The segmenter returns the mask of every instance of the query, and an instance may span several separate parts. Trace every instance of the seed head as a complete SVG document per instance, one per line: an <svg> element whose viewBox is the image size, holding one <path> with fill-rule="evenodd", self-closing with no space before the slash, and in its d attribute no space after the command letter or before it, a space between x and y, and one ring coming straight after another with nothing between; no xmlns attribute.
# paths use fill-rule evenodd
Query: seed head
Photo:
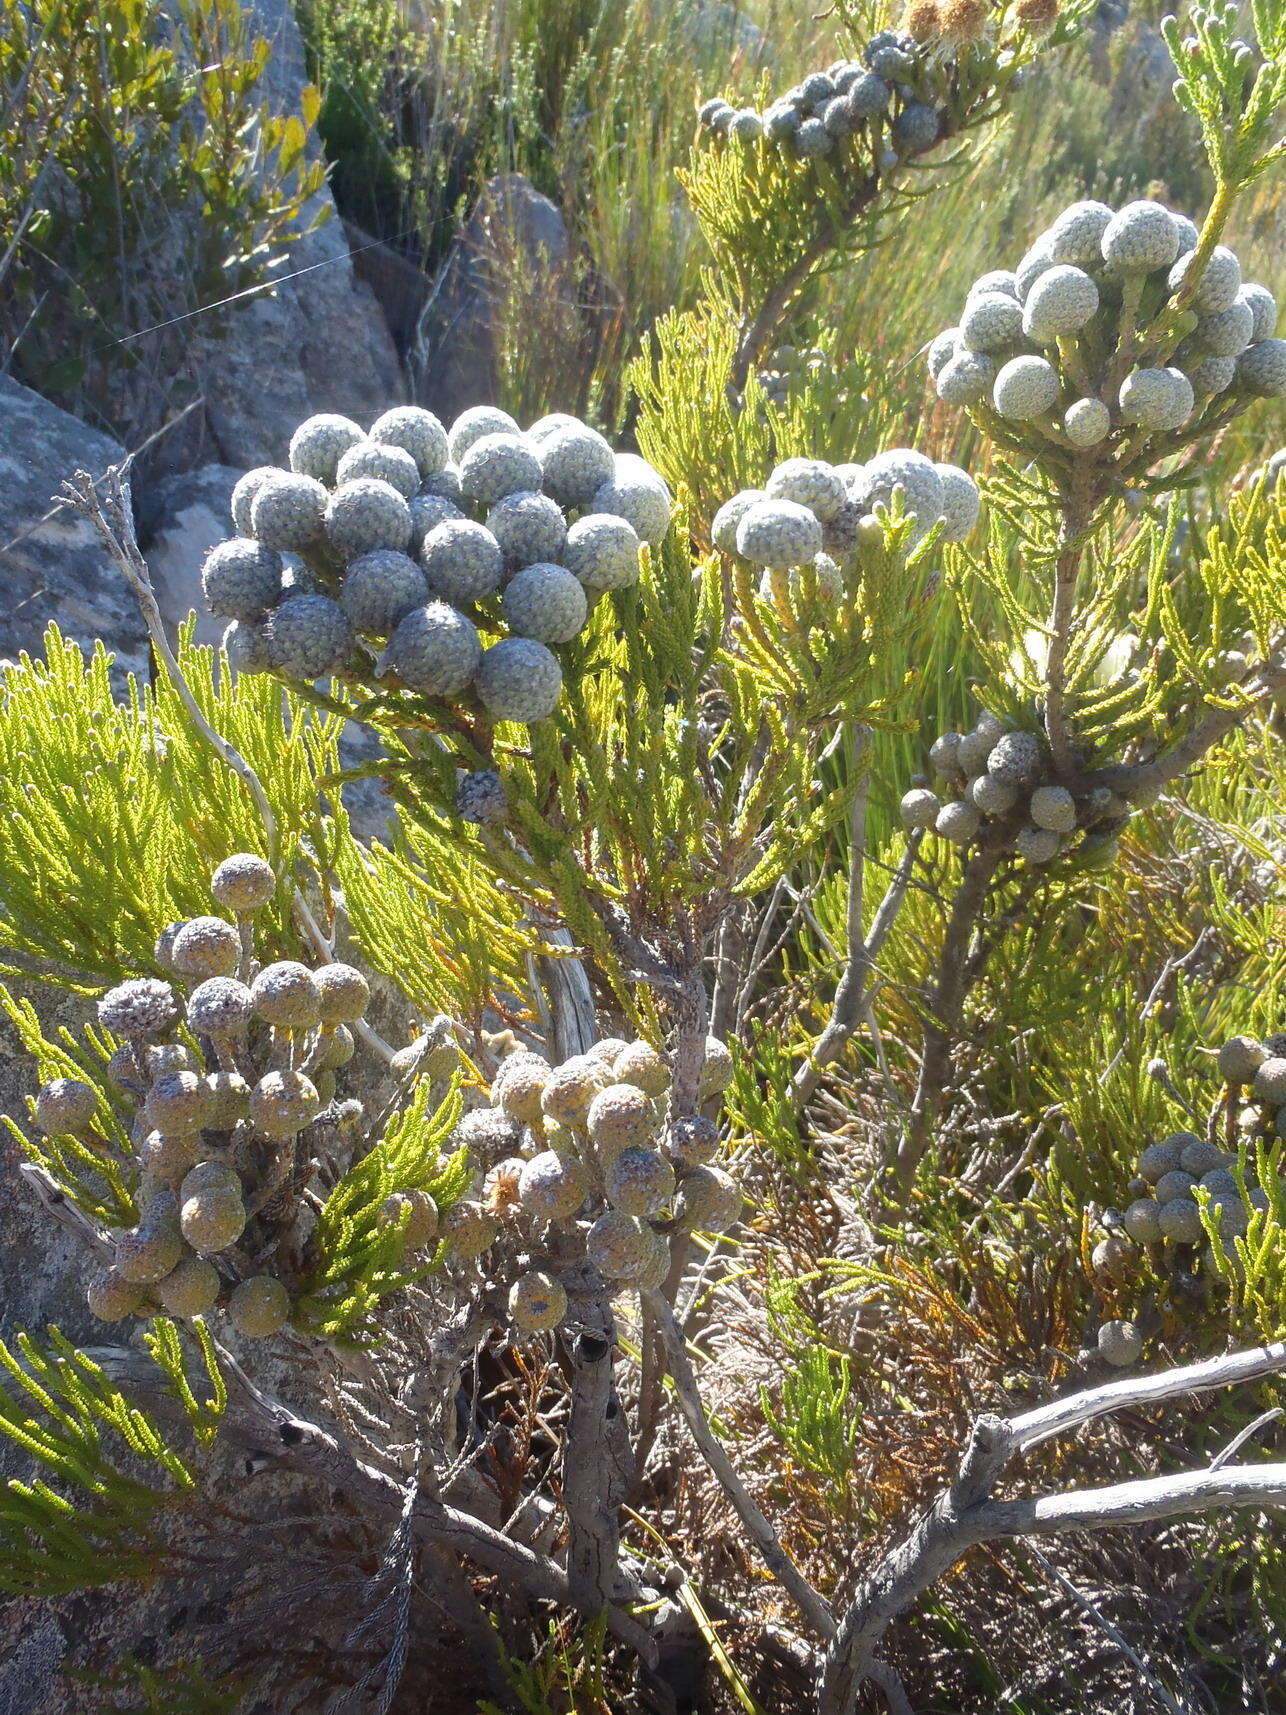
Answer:
<svg viewBox="0 0 1286 1715"><path fill-rule="evenodd" d="M238 853L225 858L216 869L211 880L211 892L217 903L239 914L252 912L262 907L273 895L276 883L273 868L262 858L252 853Z"/></svg>
<svg viewBox="0 0 1286 1715"><path fill-rule="evenodd" d="M264 967L256 976L250 988L255 1011L264 1022L280 1027L295 1029L311 1028L321 1021L321 997L314 974L298 961L285 960Z"/></svg>
<svg viewBox="0 0 1286 1715"><path fill-rule="evenodd" d="M532 1270L521 1275L511 1289L508 1302L509 1315L519 1332L534 1332L550 1330L560 1324L567 1312L568 1303L566 1291L556 1277L544 1271Z"/></svg>
<svg viewBox="0 0 1286 1715"><path fill-rule="evenodd" d="M241 941L236 927L218 916L201 916L184 923L175 935L170 948L169 962L172 968L183 975L194 978L227 977L236 971L241 957Z"/></svg>
<svg viewBox="0 0 1286 1715"><path fill-rule="evenodd" d="M158 1034L172 1023L178 1011L173 990L168 983L150 978L130 979L108 991L97 1003L97 1013L100 1023L113 1034L132 1039L139 1039Z"/></svg>
<svg viewBox="0 0 1286 1715"><path fill-rule="evenodd" d="M269 1071L250 1092L249 1117L256 1129L268 1137L281 1140L292 1137L315 1120L323 1105L317 1089L311 1080L301 1072L290 1070Z"/></svg>
<svg viewBox="0 0 1286 1715"><path fill-rule="evenodd" d="M259 1274L241 1282L232 1290L227 1307L229 1320L240 1335L252 1339L269 1338L282 1330L290 1318L290 1300L285 1286L273 1277Z"/></svg>
<svg viewBox="0 0 1286 1715"><path fill-rule="evenodd" d="M94 1120L98 1103L97 1092L86 1081L70 1078L56 1078L42 1087L35 1099L33 1117L38 1128L47 1136L75 1136L87 1130Z"/></svg>
<svg viewBox="0 0 1286 1715"><path fill-rule="evenodd" d="M562 1156L551 1149L536 1155L523 1164L518 1185L518 1198L527 1212L542 1220L564 1220L576 1214L589 1192L589 1180L585 1169L576 1158Z"/></svg>
<svg viewBox="0 0 1286 1715"><path fill-rule="evenodd" d="M366 977L352 965L337 961L318 967L312 974L320 999L320 1019L323 1024L330 1025L354 1023L363 1017L370 1001L370 989Z"/></svg>

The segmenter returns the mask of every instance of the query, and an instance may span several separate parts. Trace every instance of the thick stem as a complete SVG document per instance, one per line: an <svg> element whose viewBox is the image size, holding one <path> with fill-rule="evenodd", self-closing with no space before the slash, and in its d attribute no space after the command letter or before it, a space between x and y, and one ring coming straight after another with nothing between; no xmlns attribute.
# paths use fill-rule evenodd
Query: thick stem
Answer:
<svg viewBox="0 0 1286 1715"><path fill-rule="evenodd" d="M572 1370L571 1407L565 1440L563 1466L563 1496L568 1522L567 1571L571 1601L584 1613L596 1613L612 1603L619 1595L620 1510L626 1501L633 1481L633 1464L625 1415L613 1379L615 1328L609 1301L595 1298L586 1309L586 1324L568 1343Z"/></svg>
<svg viewBox="0 0 1286 1715"><path fill-rule="evenodd" d="M928 1134L949 1074L950 1062L966 997L982 973L983 961L969 961L969 943L986 901L988 889L1004 855L999 834L993 831L967 862L954 898L937 967L937 978L924 1033L920 1077L894 1165L893 1182L899 1193L906 1193L927 1147Z"/></svg>

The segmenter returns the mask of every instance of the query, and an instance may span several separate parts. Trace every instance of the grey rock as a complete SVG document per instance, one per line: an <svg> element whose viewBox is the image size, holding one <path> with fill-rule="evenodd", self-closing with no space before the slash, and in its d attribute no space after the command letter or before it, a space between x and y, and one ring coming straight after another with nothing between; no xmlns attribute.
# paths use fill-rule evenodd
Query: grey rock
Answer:
<svg viewBox="0 0 1286 1715"><path fill-rule="evenodd" d="M340 412L365 423L405 397L405 382L388 327L369 285L356 277L348 243L328 189L322 191L302 210L302 231L278 267L278 286L230 308L217 336L198 336L196 357L211 429L222 461L243 468L285 461L290 432L302 419L315 412ZM263 88L286 111L298 111L300 93L307 81L303 45L290 0L248 0L246 21L271 43L273 51ZM322 209L329 217L313 232L305 229Z"/></svg>
<svg viewBox="0 0 1286 1715"><path fill-rule="evenodd" d="M497 320L507 299L506 280L517 271L527 293L544 294L563 294L572 306L576 301L568 227L559 209L521 174L507 174L491 179L452 245L421 315L410 362L416 397L448 422L470 406L494 401L498 385Z"/></svg>
<svg viewBox="0 0 1286 1715"><path fill-rule="evenodd" d="M89 650L99 637L115 655L117 677L131 670L146 674L148 654L145 628L135 600L122 576L110 562L90 524L60 501L63 482L80 469L97 478L126 457L124 447L8 377L0 377L0 585L5 593L0 619L0 659L15 659L21 650L43 655L43 634L50 621Z"/></svg>
<svg viewBox="0 0 1286 1715"><path fill-rule="evenodd" d="M355 272L371 289L382 311L396 348L403 354L409 349L431 288L430 280L416 263L387 243L375 239L351 222L345 221L345 230L350 246Z"/></svg>
<svg viewBox="0 0 1286 1715"><path fill-rule="evenodd" d="M1104 124L1109 131L1119 130L1140 138L1165 110L1178 111L1172 92L1176 72L1169 51L1159 30L1141 21L1136 26L1121 56Z"/></svg>
<svg viewBox="0 0 1286 1715"><path fill-rule="evenodd" d="M217 646L227 623L212 616L206 606L201 589L201 567L207 551L233 533L230 516L231 493L241 471L217 463L164 481L148 494L143 546L163 620L172 637L191 610L197 614L196 643Z"/></svg>
<svg viewBox="0 0 1286 1715"><path fill-rule="evenodd" d="M55 1680L67 1649L65 1638L54 1618L46 1616L27 1631L0 1666L0 1715L39 1715L48 1708Z"/></svg>
<svg viewBox="0 0 1286 1715"><path fill-rule="evenodd" d="M686 37L691 48L702 58L722 60L731 53L750 65L772 64L777 56L766 34L741 9L725 0L688 0L677 9L676 24Z"/></svg>

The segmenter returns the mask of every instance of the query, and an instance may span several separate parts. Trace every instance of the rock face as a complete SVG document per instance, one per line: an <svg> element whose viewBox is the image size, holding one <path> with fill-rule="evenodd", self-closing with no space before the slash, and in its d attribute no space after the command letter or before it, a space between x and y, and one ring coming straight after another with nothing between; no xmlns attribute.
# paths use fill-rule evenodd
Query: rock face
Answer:
<svg viewBox="0 0 1286 1715"><path fill-rule="evenodd" d="M217 336L200 339L197 358L209 424L222 462L244 469L266 463L284 463L290 432L311 412L338 411L366 423L406 395L402 372L384 317L368 285L356 277L348 243L328 189L304 207L304 228L324 208L329 216L315 232L304 231L278 269L281 282L273 293L260 293L228 311ZM245 7L248 23L269 41L273 50L263 88L286 111L298 111L300 93L307 81L303 44L289 0L250 0Z"/></svg>
<svg viewBox="0 0 1286 1715"><path fill-rule="evenodd" d="M90 524L59 502L63 481L79 469L97 477L125 458L125 448L8 378L0 376L0 585L5 595L0 617L0 658L15 658L21 650L43 655L43 632L51 620L89 650L97 637L115 654L118 673L147 670L146 631L130 590L103 551Z"/></svg>
<svg viewBox="0 0 1286 1715"><path fill-rule="evenodd" d="M568 228L558 208L523 176L511 173L490 181L447 256L420 321L411 361L416 396L448 422L469 406L494 401L498 382L497 328L506 302L506 280L521 278L525 296L564 295L573 306L575 299Z"/></svg>
<svg viewBox="0 0 1286 1715"><path fill-rule="evenodd" d="M217 647L227 623L210 616L201 591L201 566L208 550L231 535L230 508L231 492L241 472L226 465L210 465L187 474L167 479L148 495L145 515L139 519L142 546L149 566L163 620L172 636L191 611L197 612L195 642Z"/></svg>

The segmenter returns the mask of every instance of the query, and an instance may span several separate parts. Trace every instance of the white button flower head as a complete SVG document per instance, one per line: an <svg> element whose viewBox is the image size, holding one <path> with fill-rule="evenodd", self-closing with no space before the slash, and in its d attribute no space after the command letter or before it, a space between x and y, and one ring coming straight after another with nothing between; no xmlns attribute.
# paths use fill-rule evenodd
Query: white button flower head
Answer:
<svg viewBox="0 0 1286 1715"><path fill-rule="evenodd" d="M410 454L415 462L422 480L426 480L446 467L449 457L449 443L446 429L432 412L418 406L399 406L391 409L380 416L371 427L369 438L376 443L397 447Z"/></svg>
<svg viewBox="0 0 1286 1715"><path fill-rule="evenodd" d="M1023 331L1023 310L1014 297L1004 292L989 291L970 298L966 303L960 322L960 338L969 350L985 352L999 351L1022 339Z"/></svg>
<svg viewBox="0 0 1286 1715"><path fill-rule="evenodd" d="M1205 355L1219 357L1237 357L1251 343L1254 326L1254 315L1251 304L1235 298L1231 305L1223 311L1202 318L1191 336L1190 345Z"/></svg>
<svg viewBox="0 0 1286 1715"><path fill-rule="evenodd" d="M343 609L327 597L310 593L285 598L266 618L265 645L269 663L281 673L296 679L312 680L334 672L345 664L353 647L353 632Z"/></svg>
<svg viewBox="0 0 1286 1715"><path fill-rule="evenodd" d="M943 514L943 491L941 477L935 463L914 450L897 448L879 454L866 465L861 491L855 498L870 512L887 512L892 510L895 495L901 492L903 512L915 521L912 542L919 541Z"/></svg>
<svg viewBox="0 0 1286 1715"><path fill-rule="evenodd" d="M970 287L966 295L968 299L984 293L999 292L1010 296L1017 300L1016 274L1011 270L998 269L988 271L976 279Z"/></svg>
<svg viewBox="0 0 1286 1715"><path fill-rule="evenodd" d="M486 526L499 545L506 564L519 568L536 563L559 563L566 539L567 527L562 510L551 497L535 491L520 491L506 495L489 511Z"/></svg>
<svg viewBox="0 0 1286 1715"><path fill-rule="evenodd" d="M220 618L250 620L258 619L279 600L282 593L282 562L279 554L253 539L237 537L222 542L210 550L204 561L201 574L204 597L211 613Z"/></svg>
<svg viewBox="0 0 1286 1715"><path fill-rule="evenodd" d="M369 477L386 481L407 499L417 492L421 479L419 470L413 457L401 447L386 445L367 439L346 451L337 463L336 478L338 483Z"/></svg>
<svg viewBox="0 0 1286 1715"><path fill-rule="evenodd" d="M565 565L588 590L597 591L627 587L637 583L640 573L640 541L634 529L625 519L608 514L589 513L569 527L562 558Z"/></svg>
<svg viewBox="0 0 1286 1715"><path fill-rule="evenodd" d="M936 378L936 394L943 402L955 406L966 406L987 398L991 393L997 373L997 364L993 358L983 353L962 349L945 364Z"/></svg>
<svg viewBox="0 0 1286 1715"><path fill-rule="evenodd" d="M510 631L516 636L531 638L546 644L562 644L571 641L584 626L588 610L585 588L571 572L559 565L536 563L519 571L506 587L502 597L502 609Z"/></svg>
<svg viewBox="0 0 1286 1715"><path fill-rule="evenodd" d="M507 412L491 406L478 406L466 410L452 424L448 438L449 459L458 467L469 450L477 441L490 434L522 435L519 425Z"/></svg>
<svg viewBox="0 0 1286 1715"><path fill-rule="evenodd" d="M1102 256L1110 271L1119 276L1143 274L1172 266L1179 252L1180 230L1172 214L1162 205L1152 201L1141 200L1127 204L1114 215L1104 230L1100 247Z"/></svg>
<svg viewBox="0 0 1286 1715"><path fill-rule="evenodd" d="M543 477L541 461L535 449L520 435L504 432L480 436L462 457L459 464L461 488L465 498L476 505L490 507L510 494L535 491L540 487Z"/></svg>
<svg viewBox="0 0 1286 1715"><path fill-rule="evenodd" d="M1055 219L1046 236L1051 262L1059 264L1071 264L1082 268L1099 265L1102 259L1101 244L1103 234L1113 218L1113 210L1103 202L1084 200L1072 204Z"/></svg>
<svg viewBox="0 0 1286 1715"><path fill-rule="evenodd" d="M429 595L427 579L422 569L407 555L390 550L381 550L352 561L341 585L340 604L354 629L369 636L387 637L405 615L413 609L426 603Z"/></svg>
<svg viewBox="0 0 1286 1715"><path fill-rule="evenodd" d="M1270 398L1286 398L1286 339L1268 338L1248 347L1237 360L1237 379L1246 390L1257 397Z"/></svg>
<svg viewBox="0 0 1286 1715"><path fill-rule="evenodd" d="M288 457L291 470L299 474L311 477L329 486L335 485L338 460L351 448L360 444L367 438L358 424L347 417L334 414L318 414L307 419L297 427L291 438Z"/></svg>
<svg viewBox="0 0 1286 1715"><path fill-rule="evenodd" d="M1251 282L1244 285L1237 296L1250 307L1252 312L1252 326L1251 343L1258 343L1271 337L1276 330L1278 312L1276 300L1272 292L1261 284Z"/></svg>
<svg viewBox="0 0 1286 1715"><path fill-rule="evenodd" d="M981 496L976 484L967 472L954 465L941 463L936 466L942 489L940 516L945 524L944 539L951 542L963 542L969 535L978 521L981 505Z"/></svg>
<svg viewBox="0 0 1286 1715"><path fill-rule="evenodd" d="M1229 308L1237 298L1241 285L1241 270L1237 255L1226 246L1218 245L1213 251L1188 306L1200 317L1215 315ZM1192 272L1193 252L1181 255L1169 272L1168 281L1170 291L1175 294L1186 287Z"/></svg>
<svg viewBox="0 0 1286 1715"><path fill-rule="evenodd" d="M1059 337L1077 332L1093 318L1099 307L1099 289L1089 274L1075 266L1060 264L1047 270L1036 280L1028 294L1022 317L1023 332L1036 343L1046 345L1054 343Z"/></svg>
<svg viewBox="0 0 1286 1715"><path fill-rule="evenodd" d="M486 527L470 519L446 519L427 534L422 547L421 558L430 589L434 595L450 602L474 601L493 593L501 584L504 568L503 555L498 541Z"/></svg>
<svg viewBox="0 0 1286 1715"><path fill-rule="evenodd" d="M1183 372L1173 367L1135 370L1121 385L1118 401L1123 421L1157 432L1163 432L1179 428L1191 415L1195 401L1192 384Z"/></svg>
<svg viewBox="0 0 1286 1715"><path fill-rule="evenodd" d="M731 556L737 552L737 531L742 519L752 507L767 498L764 489L749 489L740 492L723 504L716 513L712 522L711 535L714 546L722 553Z"/></svg>
<svg viewBox="0 0 1286 1715"><path fill-rule="evenodd" d="M524 638L505 638L484 651L474 677L475 688L493 720L531 724L552 714L562 690L562 671L557 659L546 646L536 640Z"/></svg>
<svg viewBox="0 0 1286 1715"><path fill-rule="evenodd" d="M251 534L266 547L281 552L298 552L313 546L321 537L328 500L326 488L314 478L296 473L280 472L264 481L257 489L250 507Z"/></svg>
<svg viewBox="0 0 1286 1715"><path fill-rule="evenodd" d="M280 474L279 466L262 466L251 470L239 478L232 491L230 499L230 510L234 527L239 536L247 538L252 535L251 511L255 495L268 479ZM354 427L360 437L361 432L354 423Z"/></svg>
<svg viewBox="0 0 1286 1715"><path fill-rule="evenodd" d="M1000 416L1012 421L1025 421L1044 416L1056 405L1060 391L1060 381L1057 371L1046 359L1035 356L1019 356L1008 361L998 372L993 390L993 403Z"/></svg>
<svg viewBox="0 0 1286 1715"><path fill-rule="evenodd" d="M1024 302L1033 284L1048 268L1054 265L1049 236L1045 233L1024 255L1015 271L1015 292L1020 303Z"/></svg>
<svg viewBox="0 0 1286 1715"><path fill-rule="evenodd" d="M636 455L616 454L616 475L595 492L590 503L593 513L616 515L629 523L641 540L655 547L663 540L669 527L673 505L668 487L660 475Z"/></svg>
<svg viewBox="0 0 1286 1715"><path fill-rule="evenodd" d="M837 475L833 467L823 461L805 458L793 458L777 466L770 475L766 487L767 495L773 499L789 500L807 508L824 524L834 517L845 503L847 496L842 478Z"/></svg>
<svg viewBox="0 0 1286 1715"><path fill-rule="evenodd" d="M947 363L953 359L961 348L960 331L958 327L951 327L941 331L930 344L926 356L926 364L931 381L936 383Z"/></svg>
<svg viewBox="0 0 1286 1715"><path fill-rule="evenodd" d="M482 653L481 642L476 629L466 616L444 602L434 601L412 611L400 621L376 666L376 675L393 674L409 688L426 695L450 697L459 693L469 684L478 669Z"/></svg>
<svg viewBox="0 0 1286 1715"><path fill-rule="evenodd" d="M405 551L411 538L411 517L406 498L388 483L379 478L360 478L339 486L330 497L325 511L325 531L331 544L342 557L352 558L383 548Z"/></svg>
<svg viewBox="0 0 1286 1715"><path fill-rule="evenodd" d="M563 507L583 507L588 505L597 491L615 476L615 455L609 443L598 432L581 423L575 427L558 428L538 442L543 471L543 488Z"/></svg>
<svg viewBox="0 0 1286 1715"><path fill-rule="evenodd" d="M1064 429L1069 439L1076 447L1087 448L1096 445L1107 436L1111 428L1111 413L1106 405L1098 398L1085 398L1076 401L1067 408L1064 417Z"/></svg>
<svg viewBox="0 0 1286 1715"><path fill-rule="evenodd" d="M769 567L786 568L807 564L823 547L823 526L811 511L795 502L765 498L746 509L737 524L736 547L738 554L753 564Z"/></svg>

